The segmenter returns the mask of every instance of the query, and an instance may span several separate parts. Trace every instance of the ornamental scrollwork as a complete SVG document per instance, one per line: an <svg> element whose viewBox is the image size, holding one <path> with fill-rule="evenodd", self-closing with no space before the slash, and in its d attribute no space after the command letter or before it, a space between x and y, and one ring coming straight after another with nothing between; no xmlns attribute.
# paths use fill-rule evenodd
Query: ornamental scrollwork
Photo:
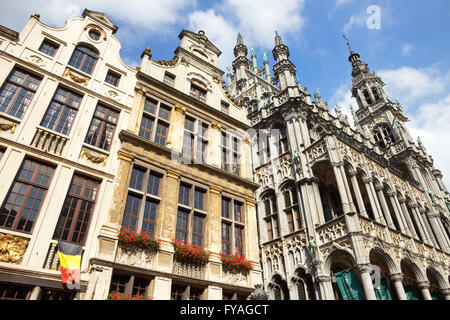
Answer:
<svg viewBox="0 0 450 320"><path fill-rule="evenodd" d="M2 131L6 131L10 130L11 135L12 134L14 133L17 126L17 124L9 123L0 123L0 130Z"/></svg>
<svg viewBox="0 0 450 320"><path fill-rule="evenodd" d="M104 163L102 164L104 165L106 160L108 157L104 155L99 155L92 152L84 148L83 149L81 155L81 157L84 157L90 161L96 164Z"/></svg>
<svg viewBox="0 0 450 320"><path fill-rule="evenodd" d="M29 240L9 234L0 234L0 262L4 262L11 263L20 264L24 255L26 250L29 243Z"/></svg>
<svg viewBox="0 0 450 320"><path fill-rule="evenodd" d="M89 79L87 78L79 77L75 74L69 69L66 69L66 72L64 73L64 77L68 77L73 81L79 84L83 84L83 85L87 86Z"/></svg>

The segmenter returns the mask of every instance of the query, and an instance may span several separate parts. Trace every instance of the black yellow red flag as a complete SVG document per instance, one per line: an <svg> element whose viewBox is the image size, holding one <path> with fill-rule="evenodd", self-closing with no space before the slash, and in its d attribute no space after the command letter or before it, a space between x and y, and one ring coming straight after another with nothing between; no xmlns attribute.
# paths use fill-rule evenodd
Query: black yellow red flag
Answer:
<svg viewBox="0 0 450 320"><path fill-rule="evenodd" d="M82 247L78 245L59 241L58 244L58 251L62 281L66 286L69 290L81 290L80 281L80 275Z"/></svg>

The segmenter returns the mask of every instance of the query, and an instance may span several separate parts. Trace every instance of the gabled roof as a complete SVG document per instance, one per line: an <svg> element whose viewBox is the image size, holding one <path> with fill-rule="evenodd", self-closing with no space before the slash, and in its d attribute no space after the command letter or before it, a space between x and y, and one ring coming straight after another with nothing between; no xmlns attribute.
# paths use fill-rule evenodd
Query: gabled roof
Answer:
<svg viewBox="0 0 450 320"><path fill-rule="evenodd" d="M117 32L118 28L112 21L105 13L93 11L86 9L83 12L82 16L85 18L88 16L99 23L109 28L113 31L113 35Z"/></svg>
<svg viewBox="0 0 450 320"><path fill-rule="evenodd" d="M198 42L200 42L204 41L205 44L207 48L219 56L222 54L221 50L216 47L206 36L204 32L205 31L200 30L197 34L191 31L183 29L179 35L179 39L181 40L184 36L187 36L192 39Z"/></svg>

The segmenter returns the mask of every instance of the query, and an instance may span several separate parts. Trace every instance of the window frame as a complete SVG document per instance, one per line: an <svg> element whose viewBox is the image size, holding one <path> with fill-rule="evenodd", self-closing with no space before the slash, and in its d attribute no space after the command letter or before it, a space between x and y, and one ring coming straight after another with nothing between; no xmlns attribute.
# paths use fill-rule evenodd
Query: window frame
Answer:
<svg viewBox="0 0 450 320"><path fill-rule="evenodd" d="M236 135L230 133L226 131L222 130L221 135L220 145L219 145L221 152L221 169L228 172L232 173L233 175L240 176L242 172L241 167L241 151L243 140L242 138ZM225 135L225 141L223 140ZM236 148L234 147L236 142Z"/></svg>
<svg viewBox="0 0 450 320"><path fill-rule="evenodd" d="M178 206L177 207L176 232L175 237L180 240L181 243L185 240L179 237L179 233L186 234L186 243L196 244L200 247L205 247L205 233L208 214L208 205L209 201L208 188L205 187L197 183L195 183L182 179L179 184L179 193L177 201ZM195 190L201 190L203 194L203 209L196 208L195 203ZM181 186L187 187L189 191L188 200L188 204L182 203L180 201L180 190ZM200 217L202 222L201 233L194 231L194 227L195 217ZM179 224L180 212L187 214L187 219L186 228L182 228ZM199 245L193 240L195 236L201 236L201 245Z"/></svg>
<svg viewBox="0 0 450 320"><path fill-rule="evenodd" d="M176 76L166 71L164 74L163 83L164 83L169 86L174 87ZM167 80L170 79L169 81Z"/></svg>
<svg viewBox="0 0 450 320"><path fill-rule="evenodd" d="M221 101L221 112L226 114L229 115L229 109L230 105L227 103L223 101Z"/></svg>
<svg viewBox="0 0 450 320"><path fill-rule="evenodd" d="M230 254L234 254L238 253L239 255L244 256L245 254L245 244L246 210L245 202L239 199L226 195L221 195L221 245L222 243L221 251ZM240 248L241 253L237 251L238 246L236 242L237 238L236 230L242 229L242 236ZM226 224L229 228L229 240L224 240L223 227ZM236 212L236 205L240 205L240 219L237 219ZM230 245L231 251L224 250L224 244ZM224 201L226 204L226 208L228 213L228 217L224 215Z"/></svg>
<svg viewBox="0 0 450 320"><path fill-rule="evenodd" d="M269 241L279 238L281 236L280 233L279 214L279 208L276 195L273 191L263 197L264 208L265 212L263 219L266 223L267 232ZM270 211L271 212L267 212L268 206ZM269 203L269 205L266 204Z"/></svg>
<svg viewBox="0 0 450 320"><path fill-rule="evenodd" d="M98 179L87 176L81 173L75 172L72 177L71 182L67 190L63 206L59 214L58 219L53 233L52 240L63 241L84 246L88 238L90 226L96 208L97 200L101 183ZM78 237L76 242L73 241L73 236L76 231L77 223L80 216L83 203L91 203L92 205L87 224L86 229L82 238L82 241L78 241L81 235L82 226L78 231ZM71 205L74 199L78 200L77 201L75 209L66 239L63 238L64 230L66 229L67 221L67 216L62 218L62 214L66 206L66 202L69 197L72 197ZM81 188L79 194L72 193L71 190L76 178L82 179L83 183ZM84 195L86 188L90 182L96 183L96 187L91 190L95 193L93 198L89 198ZM61 220L61 233L58 237L56 235ZM83 213L86 214L87 210Z"/></svg>
<svg viewBox="0 0 450 320"><path fill-rule="evenodd" d="M4 229L27 234L32 234L37 221L40 216L40 212L45 201L48 191L50 188L56 168L54 165L31 158L25 158L22 162L13 180L0 208L0 217L2 216L16 183L21 184L21 186L25 186L25 192L16 214L10 227L7 227L6 224L10 215L8 211L4 222L0 227ZM27 205L33 188L37 188L44 192L40 201L39 207L37 208L34 220L29 231L21 230L17 229L19 223L23 212ZM36 182L38 176L42 167L52 170L49 176L47 186ZM30 181L19 177L22 171L28 172L33 163L37 165L32 174ZM30 166L25 167L26 161L30 161ZM19 194L17 191L14 200L16 200ZM28 222L30 214L25 221ZM33 203L37 198L33 199ZM24 229L25 229L26 224L25 222Z"/></svg>
<svg viewBox="0 0 450 320"><path fill-rule="evenodd" d="M70 134L73 124L75 121L79 110L83 102L84 96L70 89L60 86L58 86L52 98L40 123L40 126L67 136ZM64 127L61 131L59 130L60 124L63 119L64 111L67 109L75 111L75 113L73 117L73 121L68 123L70 124L67 130L67 133L63 133ZM51 107L53 103L58 104L59 113L54 123L53 122L53 127L50 127L50 120L46 126L44 122L48 114L50 116L49 112ZM60 89L68 93L67 97L64 102L56 99L58 93ZM68 102L72 96L78 96L80 99L79 103L77 107L72 106Z"/></svg>
<svg viewBox="0 0 450 320"><path fill-rule="evenodd" d="M54 58L60 47L60 44L55 43L57 42L52 41L45 37L38 49L38 51L50 57ZM53 50L50 50L50 54L46 49L44 46L50 47Z"/></svg>
<svg viewBox="0 0 450 320"><path fill-rule="evenodd" d="M190 92L190 96L197 100L201 102L206 103L207 95L207 89L202 88L202 87L191 82Z"/></svg>
<svg viewBox="0 0 450 320"><path fill-rule="evenodd" d="M281 191L283 195L284 203L284 208L283 210L287 217L288 225L288 233L292 233L303 228L303 222L298 201L298 197L296 187L293 185L289 184L282 187ZM286 198L287 193L289 198L289 203L287 203ZM290 224L289 220L289 215L292 220Z"/></svg>
<svg viewBox="0 0 450 320"><path fill-rule="evenodd" d="M33 100L35 95L39 89L43 79L42 76L38 76L26 70L19 67L14 67L11 71L8 76L5 80L0 90L0 111L9 115L15 118L22 120L24 115L27 111ZM8 84L15 87L16 89L9 102L5 107L5 111L1 111L1 109L5 100L1 101L1 93L5 90ZM22 100L18 108L13 114L12 111L18 100L22 96L22 92L26 93L23 98L26 99L26 97L30 92L29 103L24 105ZM24 83L20 83L11 79L16 72L21 73L25 75L23 82ZM33 79L40 82L37 83L31 82L36 85L36 89L33 89L25 85L29 79ZM20 106L23 106L23 110L21 115L19 118L17 115L20 109ZM11 93L13 91L7 90Z"/></svg>
<svg viewBox="0 0 450 320"><path fill-rule="evenodd" d="M110 69L108 69L107 74L105 79L105 83L107 83L117 88L119 87L120 81L122 77L120 74ZM110 82L111 77L115 77L115 81L114 83Z"/></svg>
<svg viewBox="0 0 450 320"><path fill-rule="evenodd" d="M120 110L117 110L106 105L101 102L98 102L95 109L91 119L91 122L88 129L84 143L99 149L109 152L113 143L115 134L118 126L121 112ZM100 146L102 139L104 135L106 136L107 125L114 126L114 130L113 130L111 135L111 139L109 143L108 148L102 147ZM90 143L88 139L94 125L94 119L101 122L98 130L99 134L98 134L94 144ZM105 113L103 118L97 115L99 107L106 109L109 112ZM116 114L116 123L109 120L109 116ZM94 133L97 131L93 131Z"/></svg>
<svg viewBox="0 0 450 320"><path fill-rule="evenodd" d="M135 163L132 168L132 173L129 179L127 193L127 197L122 214L122 220L121 225L126 228L133 230L130 226L123 226L126 216L133 216L126 213L129 195L139 198L139 205L137 209L136 227L135 231L142 232L142 228L145 223L153 224L153 228L154 232L151 234L146 231L143 231L150 235L155 235L157 230L156 230L162 198L160 197L164 182L164 173L149 166L144 166L139 163ZM142 179L142 183L140 189L135 188L131 186L133 174L133 169L144 171L144 175ZM147 202L156 203L155 220L145 219L146 213L146 206ZM158 194L149 193L150 177L155 176L159 177Z"/></svg>
<svg viewBox="0 0 450 320"><path fill-rule="evenodd" d="M68 65L80 71L92 76L99 59L99 54L98 50L94 47L86 44L80 43L75 47L69 60ZM75 56L77 51L82 57L78 68L75 63L80 59L79 56L76 59ZM80 50L80 48L85 48L95 54L95 56L84 51ZM92 65L91 69L89 69L90 63L88 57L94 59L94 63Z"/></svg>
<svg viewBox="0 0 450 320"><path fill-rule="evenodd" d="M171 289L170 288L171 296L171 300L204 300L205 290L207 288L204 288L197 286L192 285L179 282L172 282ZM193 291L202 292L197 295L199 299L193 299ZM174 295L176 295L176 299L174 299Z"/></svg>
<svg viewBox="0 0 450 320"><path fill-rule="evenodd" d="M183 140L182 155L187 158L193 160L198 161L201 163L205 163L207 159L209 140L208 136L209 134L209 129L210 123L203 120L190 115L186 115L185 120L184 127ZM186 136L190 136L189 137L191 143L190 150L190 154L186 153L187 144L185 144L186 140ZM193 122L193 130L186 128L186 125L188 120ZM203 147L205 147L204 152Z"/></svg>
<svg viewBox="0 0 450 320"><path fill-rule="evenodd" d="M124 294L133 295L139 294L135 292L136 287L137 289L136 284L142 281L142 283L148 283L145 287L145 292L139 295L144 296L145 298L149 297L149 288L151 283L153 279L149 279L132 274L128 274L120 272L113 272L109 289L109 293L115 292ZM118 286L124 286L123 291L124 292L117 290ZM120 282L122 279L127 281L125 282ZM139 289L143 288L139 286Z"/></svg>
<svg viewBox="0 0 450 320"><path fill-rule="evenodd" d="M167 144L169 136L170 123L170 119L173 111L173 106L165 101L147 95L145 98L138 134L140 137L165 147ZM144 118L152 121L151 129L146 128L142 127ZM168 115L168 119L164 119L161 115L161 109L163 109L166 108L169 113ZM158 131L158 129L161 125L166 127L166 135L162 136ZM147 102L154 104L154 113L146 109ZM158 139L164 139L165 143L163 144L157 141L157 137L161 137ZM150 134L148 138L144 134L146 132Z"/></svg>

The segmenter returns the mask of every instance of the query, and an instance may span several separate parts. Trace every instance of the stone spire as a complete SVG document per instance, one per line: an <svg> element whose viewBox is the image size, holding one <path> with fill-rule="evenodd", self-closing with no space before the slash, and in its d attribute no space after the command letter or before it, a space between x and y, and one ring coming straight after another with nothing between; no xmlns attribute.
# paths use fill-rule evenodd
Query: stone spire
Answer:
<svg viewBox="0 0 450 320"><path fill-rule="evenodd" d="M242 57L246 57L248 53L248 49L243 42L243 40L241 35L239 32L237 39L237 43L234 49L234 54L235 58Z"/></svg>
<svg viewBox="0 0 450 320"><path fill-rule="evenodd" d="M275 42L275 46L272 52L273 56L277 63L273 68L275 77L278 78L280 85L280 89L283 90L289 87L296 86L294 78L296 74L296 67L289 59L290 54L289 49L286 45L284 45L279 34L276 31Z"/></svg>
<svg viewBox="0 0 450 320"><path fill-rule="evenodd" d="M245 45L242 38L241 34L239 32L237 39L237 43L234 49L234 55L236 59L232 62L232 66L235 74L235 78L238 83L239 81L243 79L247 79L247 74L245 69L251 70L250 69L251 63L247 58L248 53L248 49Z"/></svg>
<svg viewBox="0 0 450 320"><path fill-rule="evenodd" d="M288 59L290 55L289 50L289 48L285 45L284 45L280 36L278 33L279 32L276 32L275 41L275 46L272 52L273 54L274 59L278 62L280 62L282 60Z"/></svg>

